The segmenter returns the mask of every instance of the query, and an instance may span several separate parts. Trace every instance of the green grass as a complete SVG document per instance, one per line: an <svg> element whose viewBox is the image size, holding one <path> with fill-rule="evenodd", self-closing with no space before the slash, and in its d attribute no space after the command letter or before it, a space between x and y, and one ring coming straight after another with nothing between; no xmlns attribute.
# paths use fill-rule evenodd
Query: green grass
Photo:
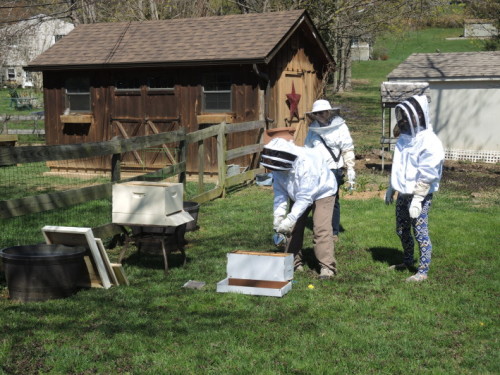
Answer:
<svg viewBox="0 0 500 375"><path fill-rule="evenodd" d="M188 262L184 268L177 253L169 256L170 274L164 277L162 257L128 251L123 263L131 285L83 291L68 299L22 304L0 297L0 374L340 374L499 374L500 368L498 335L499 247L500 202L497 195L474 195L457 185L443 183L442 191L436 194L431 212L430 227L434 248L429 281L416 285L403 282L410 273L389 271L387 266L401 260L401 246L394 230L394 206L386 206L381 199L354 200L343 194L341 240L336 250L339 274L334 280L322 281L316 277L310 228L306 229L304 251L307 261L306 272L295 275L292 290L282 298L216 293L216 283L226 277L226 253L235 250L272 251L272 189L252 187L231 192L226 198L201 205L198 217L199 231L186 233ZM387 61L362 62L354 66L355 90L335 97L345 108L344 114L354 134L358 149L378 147L379 117L378 88L388 72L399 63L391 51ZM109 201L99 201L80 206L69 222L67 211L59 211L1 222L2 234L10 231L8 224L31 228L31 237L10 239L32 244L42 241L40 227L60 222L77 226L97 226L109 216ZM359 172L358 177L368 190L382 190L388 177L377 173ZM182 285L190 279L208 283L202 290L183 289ZM0 296L7 296L5 281L0 273ZM120 248L109 250L110 258L116 261ZM425 46L421 33L417 39Z"/></svg>
<svg viewBox="0 0 500 375"><path fill-rule="evenodd" d="M0 89L0 116L17 116L21 115L23 116L30 115L34 112L43 111L43 105L36 108L29 108L17 109L10 105L10 95L8 89ZM0 132L4 130L3 126L8 128L6 129L20 129L27 130L42 129L44 128L44 124L43 120L15 121L11 119L3 123ZM18 137L18 145L25 145L45 143L45 136L36 134L20 134ZM38 92L32 89L17 89L18 93L23 96L35 97L39 98L39 103L43 103L43 96L41 92Z"/></svg>
<svg viewBox="0 0 500 375"><path fill-rule="evenodd" d="M9 89L5 89L1 88L0 91L0 114L19 115L28 115L34 112L43 110L43 106L35 108L27 108L17 109L13 106L10 105L10 98ZM43 103L43 97L42 93L36 90L30 89L24 89L18 88L16 90L21 97L25 96L28 97L36 97L39 99L39 103Z"/></svg>
<svg viewBox="0 0 500 375"><path fill-rule="evenodd" d="M229 374L250 374L413 373L493 374L499 372L498 343L498 239L496 232L500 210L498 205L471 206L451 193L438 194L433 204L431 223L434 252L429 281L419 285L404 283L408 273L388 271L387 266L401 259L399 240L394 232L394 206L385 206L382 200L343 200L343 231L336 253L340 274L334 281L320 281L315 277L310 228L306 230L305 253L309 262L305 273L296 275L291 292L281 298L216 293L216 283L226 277L226 253L235 250L272 251L272 189L251 187L233 193L228 197L201 206L198 218L199 231L188 233L188 264L181 268L177 254L170 256L171 271L168 277L164 277L161 257L129 251L123 265L132 286L83 291L68 299L26 304L0 300L0 314L3 324L0 340L0 364L6 373L38 373ZM208 284L201 290L183 290L182 285L189 280L201 280ZM118 249L110 251L111 258L116 259Z"/></svg>
<svg viewBox="0 0 500 375"><path fill-rule="evenodd" d="M0 239L0 248L25 244L34 244L44 242L41 230L44 225L96 227L110 223L112 219L111 214L112 207L110 199L102 199L88 202L66 208L58 209L6 219L0 219L0 225L2 232ZM0 168L0 188L3 192L3 199L21 198L33 195L33 190L40 194L72 188L80 188L89 184L89 180L82 180L60 177L48 177L44 184L35 185L36 179L21 180L16 184L17 188L7 184L3 186L2 182L6 180L2 172L8 168ZM198 183L187 181L184 200L188 201L198 193ZM24 166L18 168L17 173L40 173L40 168L28 169ZM205 183L203 191L209 191L215 187L215 183ZM90 182L105 183L110 179L96 178Z"/></svg>

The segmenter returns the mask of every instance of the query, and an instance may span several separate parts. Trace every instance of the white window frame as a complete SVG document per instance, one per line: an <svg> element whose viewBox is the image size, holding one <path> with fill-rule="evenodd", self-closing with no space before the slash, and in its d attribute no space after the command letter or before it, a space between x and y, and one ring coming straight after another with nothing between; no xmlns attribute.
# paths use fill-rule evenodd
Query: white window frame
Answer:
<svg viewBox="0 0 500 375"><path fill-rule="evenodd" d="M66 107L70 112L81 113L86 113L91 112L91 100L90 85L90 81L88 77L78 76L69 78L66 82L65 94L66 96ZM88 106L85 106L85 108L75 107L71 108L71 98L75 97L76 98L85 96L88 97ZM68 89L68 82L70 79L81 80L84 84L80 87L76 89ZM80 101L77 102L81 103Z"/></svg>
<svg viewBox="0 0 500 375"><path fill-rule="evenodd" d="M203 77L202 98L202 107L204 112L214 113L231 112L232 110L232 87L231 74L224 72L212 72L207 74ZM227 94L229 99L229 106L226 108L213 108L207 106L207 95L209 96L213 94L218 95L223 94ZM212 90L207 90L205 87L209 79L215 82L216 88ZM217 87L226 84L224 83L229 83L230 89L220 89ZM221 77L226 75L225 79L226 82L224 82ZM215 79L211 78L215 75Z"/></svg>
<svg viewBox="0 0 500 375"><path fill-rule="evenodd" d="M7 80L16 80L16 73L15 68L7 68L6 70Z"/></svg>

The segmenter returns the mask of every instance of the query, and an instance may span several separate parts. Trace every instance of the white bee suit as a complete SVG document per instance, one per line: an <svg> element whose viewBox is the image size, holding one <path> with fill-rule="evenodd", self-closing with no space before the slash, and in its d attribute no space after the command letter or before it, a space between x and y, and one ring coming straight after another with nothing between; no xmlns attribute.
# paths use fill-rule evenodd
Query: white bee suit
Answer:
<svg viewBox="0 0 500 375"><path fill-rule="evenodd" d="M312 210L313 222L313 239L315 255L321 268L320 277L332 277L336 272L336 261L334 255L333 230L331 224L334 200L337 190L337 185L333 174L327 166L326 161L321 154L309 149L297 146L292 142L279 138L274 138L263 149L261 157L261 165L273 171L273 184L274 194L273 213L274 217L273 226L276 232L287 235L286 252L294 253L294 265L296 269L303 266L302 253L303 239L308 215ZM290 212L287 214L289 199L291 202Z"/></svg>
<svg viewBox="0 0 500 375"><path fill-rule="evenodd" d="M311 148L318 147L321 152L327 160L329 170L330 169L341 169L345 164L348 169L354 169L354 146L352 138L344 119L339 116L333 118L328 126L321 126L316 120L309 125L309 130L305 142L305 147ZM322 137L326 144L331 149L333 153L339 160L335 161L326 148L321 140Z"/></svg>
<svg viewBox="0 0 500 375"><path fill-rule="evenodd" d="M332 173L328 168L324 159L313 151L304 148L298 147L290 142L286 142L286 151L298 156L294 162L291 171L273 171L274 186L274 216L283 216L287 210L288 197L294 202L290 212L287 217L295 222L314 201L330 196L334 196L337 191L337 185L334 177Z"/></svg>
<svg viewBox="0 0 500 375"><path fill-rule="evenodd" d="M418 189L417 182L422 183L429 186L428 193L438 192L444 158L444 150L441 142L433 131L430 121L428 101L425 96L414 96L423 110L426 124L411 124L411 134L401 134L396 144L393 158L391 180L391 185L393 189L403 194L414 194ZM412 111L414 107L404 108L405 111Z"/></svg>
<svg viewBox="0 0 500 375"><path fill-rule="evenodd" d="M395 149L392 165L391 182L385 198L386 205L392 203L395 190L399 192L396 203L396 232L401 241L403 249L403 263L394 265L394 269L408 269L414 266L414 243L417 242L420 254L418 272L405 280L409 282L418 282L426 280L432 256L432 243L429 235L428 220L434 191L438 191L444 159L444 151L440 141L433 131L429 115L429 107L427 97L423 95L415 95L396 105L395 112L397 123L395 129L400 133Z"/></svg>

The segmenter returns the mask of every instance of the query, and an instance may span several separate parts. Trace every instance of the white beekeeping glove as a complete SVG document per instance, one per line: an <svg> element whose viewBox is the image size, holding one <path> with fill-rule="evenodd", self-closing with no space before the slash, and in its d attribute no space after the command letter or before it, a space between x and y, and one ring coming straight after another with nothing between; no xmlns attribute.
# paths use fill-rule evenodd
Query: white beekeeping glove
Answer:
<svg viewBox="0 0 500 375"><path fill-rule="evenodd" d="M347 172L347 176L348 182L352 185L350 186L354 185L356 176L355 171L354 169L348 169Z"/></svg>
<svg viewBox="0 0 500 375"><path fill-rule="evenodd" d="M273 228L276 232L283 219L284 221L285 216L284 215L282 216L274 216L273 224Z"/></svg>
<svg viewBox="0 0 500 375"><path fill-rule="evenodd" d="M288 217L286 217L286 218L282 220L278 227L277 232L287 235L291 233L296 223Z"/></svg>
<svg viewBox="0 0 500 375"><path fill-rule="evenodd" d="M273 216L274 216L273 223L273 228L276 232L280 224L286 216L286 209L281 208L283 207L279 207L274 211Z"/></svg>
<svg viewBox="0 0 500 375"><path fill-rule="evenodd" d="M351 188L354 187L355 181L356 176L354 168L355 164L355 157L354 152L351 148L351 150L347 150L342 152L342 156L347 169L347 178L349 185L350 183Z"/></svg>
<svg viewBox="0 0 500 375"><path fill-rule="evenodd" d="M342 151L342 156L347 169L352 169L354 172L355 162L355 155L353 150L351 148L350 150Z"/></svg>
<svg viewBox="0 0 500 375"><path fill-rule="evenodd" d="M413 195L409 210L409 214L412 219L418 218L422 210L422 201L424 200L430 189L430 185L425 183L419 180L416 184Z"/></svg>

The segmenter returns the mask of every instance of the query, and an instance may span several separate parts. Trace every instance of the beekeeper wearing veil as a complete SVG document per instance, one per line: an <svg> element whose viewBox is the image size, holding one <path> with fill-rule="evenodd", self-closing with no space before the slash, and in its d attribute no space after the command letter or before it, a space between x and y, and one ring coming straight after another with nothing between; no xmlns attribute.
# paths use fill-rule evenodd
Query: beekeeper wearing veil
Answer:
<svg viewBox="0 0 500 375"><path fill-rule="evenodd" d="M338 107L333 108L328 100L321 99L314 101L311 112L307 112L307 116L312 120L308 132L305 142L305 147L312 148L323 154L327 161L328 167L334 174L338 187L342 185L344 181L344 169L346 169L347 178L350 188L354 188L356 175L355 170L355 158L353 141L346 123L342 117L338 115ZM339 240L340 226L340 205L338 191L335 198L334 210L332 218L333 233L335 242Z"/></svg>
<svg viewBox="0 0 500 375"><path fill-rule="evenodd" d="M295 145L293 141L289 141L282 138L273 138L264 148L261 155L261 165L272 171L274 195L273 225L276 232L281 233L287 236L286 251L294 254L294 264L296 272L303 270L303 262L302 251L304 232L308 215L312 210L313 224L313 236L314 252L319 264L319 277L323 279L332 278L337 272L336 262L334 254L333 232L331 223L334 201L337 188L334 176L328 168L322 155L309 149ZM290 200L291 206L287 207Z"/></svg>
<svg viewBox="0 0 500 375"><path fill-rule="evenodd" d="M434 193L438 190L441 177L444 158L444 150L441 142L434 132L430 120L428 98L423 95L416 95L398 104L395 108L397 122L394 132L399 137L395 147L390 182L385 198L385 204L393 204L394 194L398 193L396 204L396 233L400 238L403 249L403 262L390 267L399 270L413 269L414 261L414 236L418 244L420 256L417 272L405 280L411 282L420 282L427 279L432 253L432 245L428 228L428 217Z"/></svg>

